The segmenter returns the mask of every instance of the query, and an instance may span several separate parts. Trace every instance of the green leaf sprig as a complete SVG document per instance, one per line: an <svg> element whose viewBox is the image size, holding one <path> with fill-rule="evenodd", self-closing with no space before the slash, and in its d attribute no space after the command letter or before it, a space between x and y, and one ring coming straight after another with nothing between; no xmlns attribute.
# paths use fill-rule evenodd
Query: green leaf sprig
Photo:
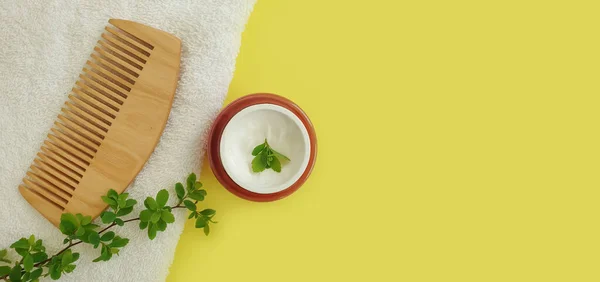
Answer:
<svg viewBox="0 0 600 282"><path fill-rule="evenodd" d="M166 230L167 224L172 223L175 221L174 215L172 213L172 208L166 205L170 194L164 189L158 192L156 198L149 197L148 196L144 202L145 210L141 211L139 216L140 220L139 226L141 230L148 228L148 237L152 240L157 236L157 232Z"/></svg>
<svg viewBox="0 0 600 282"><path fill-rule="evenodd" d="M252 162L252 168L253 172L261 172L265 170L270 168L278 173L281 172L282 164L284 162L289 162L290 160L288 157L278 152L271 148L266 139L265 138L265 142L255 147L252 152L252 155L255 156Z"/></svg>
<svg viewBox="0 0 600 282"><path fill-rule="evenodd" d="M120 226L124 226L124 222L120 217L130 214L133 210L133 208L138 202L134 199L128 199L129 193L123 193L119 195L114 189L110 189L106 196L101 196L102 200L110 207L111 211L104 211L101 215L102 222L106 224L115 224Z"/></svg>
<svg viewBox="0 0 600 282"><path fill-rule="evenodd" d="M175 190L178 200L177 205L168 206L169 192L164 189L159 191L155 198L149 197L143 202L146 209L141 211L138 218L124 219L120 218L131 213L138 201L129 198L129 193L118 194L115 190L109 190L106 195L100 198L110 207L100 215L102 223L109 224L99 231L100 226L93 223L91 217L78 214L65 213L61 215L59 229L66 237L62 243L68 245L57 253L49 257L41 240L32 235L28 238L21 238L10 246L22 258L13 262L7 257L8 249L0 250L0 280L16 282L38 282L41 277L49 277L54 280L58 280L65 274L73 272L76 268L75 262L79 259L80 254L72 251L73 246L84 243L90 245L95 249L100 248L100 256L93 260L94 262L107 261L111 259L114 254L119 255L121 249L129 243L129 239L120 237L115 232L107 230L115 226L122 226L126 223L134 221L140 221L139 226L141 230L148 228L148 236L151 240L155 238L158 232L166 230L168 224L172 223L176 220L171 210L179 208L191 210L188 219L196 218L196 228L203 228L206 235L210 232L209 223L217 223L211 220L216 213L214 209L205 209L198 212L197 203L204 200L207 193L202 187L202 183L196 180L196 175L192 173L187 177L187 189L180 183L175 184Z"/></svg>
<svg viewBox="0 0 600 282"><path fill-rule="evenodd" d="M35 236L32 235L28 238L22 238L12 244L10 247L14 249L22 258L20 261L15 261L13 267L7 266L0 266L0 276L5 275L9 277L11 281L36 281L42 274L43 270L34 265L45 260L48 258L42 240L36 240ZM0 261L1 261L10 265L11 261L6 258L7 250L0 250Z"/></svg>
<svg viewBox="0 0 600 282"><path fill-rule="evenodd" d="M178 205L179 207L182 203L190 212L188 219L196 218L195 228L202 228L207 236L210 232L210 223L218 223L211 220L214 215L215 215L216 211L212 209L205 209L199 212L197 205L198 201L203 201L207 194L206 190L200 188L204 187L201 182L196 182L196 174L192 174L187 178L185 190L182 183L177 183L175 188L179 201Z"/></svg>

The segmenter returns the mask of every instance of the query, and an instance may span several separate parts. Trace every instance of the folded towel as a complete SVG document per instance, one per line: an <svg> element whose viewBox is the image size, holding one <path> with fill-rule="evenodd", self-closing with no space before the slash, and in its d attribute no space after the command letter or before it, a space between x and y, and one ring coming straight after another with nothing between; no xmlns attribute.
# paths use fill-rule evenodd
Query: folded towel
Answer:
<svg viewBox="0 0 600 282"><path fill-rule="evenodd" d="M61 248L64 236L21 197L17 188L40 147L105 26L110 17L136 21L172 33L182 40L182 66L179 84L167 126L154 153L127 192L141 203L145 197L165 188L171 189L176 182L183 181L189 172L198 171L209 126L221 107L234 71L235 61L240 45L241 33L256 0L125 1L120 0L86 1L9 0L0 2L0 108L0 242L0 250L20 238L34 234L44 240L50 254ZM151 242L135 223L114 229L118 234L131 239L129 245L109 262L91 263L100 251L83 245L74 248L82 254L75 271L61 279L65 281L161 281L166 278L176 245L186 220L184 211L178 210L176 215L177 221Z"/></svg>

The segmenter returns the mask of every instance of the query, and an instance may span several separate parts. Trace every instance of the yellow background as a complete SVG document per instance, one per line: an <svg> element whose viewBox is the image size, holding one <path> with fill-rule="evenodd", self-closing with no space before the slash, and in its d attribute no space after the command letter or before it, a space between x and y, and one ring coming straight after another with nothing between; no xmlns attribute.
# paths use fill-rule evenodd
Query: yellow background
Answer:
<svg viewBox="0 0 600 282"><path fill-rule="evenodd" d="M319 155L314 173L305 185L290 197L274 203L253 203L235 197L218 184L205 164L201 178L210 193L205 206L216 208L218 223L207 238L188 221L177 250L169 281L600 281L599 178L600 165L599 110L600 102L600 58L598 1L441 1L259 0L248 24L227 102L253 92L273 92L287 97L298 103L314 121L319 141Z"/></svg>

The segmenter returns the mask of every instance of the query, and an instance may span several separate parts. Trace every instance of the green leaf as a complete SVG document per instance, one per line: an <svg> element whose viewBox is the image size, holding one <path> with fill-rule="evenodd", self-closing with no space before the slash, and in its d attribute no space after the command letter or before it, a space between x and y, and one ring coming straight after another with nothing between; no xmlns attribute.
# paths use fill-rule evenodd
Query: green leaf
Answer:
<svg viewBox="0 0 600 282"><path fill-rule="evenodd" d="M54 280L59 280L62 274L62 273L58 267L59 266L57 266L53 268L50 273L50 277Z"/></svg>
<svg viewBox="0 0 600 282"><path fill-rule="evenodd" d="M200 182L197 182L194 184L195 190L201 189L203 186L204 185Z"/></svg>
<svg viewBox="0 0 600 282"><path fill-rule="evenodd" d="M111 249L107 247L106 256L105 254L106 258L105 256L105 261L109 261L112 257L113 254L112 253L110 250Z"/></svg>
<svg viewBox="0 0 600 282"><path fill-rule="evenodd" d="M144 200L144 205L150 210L154 211L158 209L158 205L154 198L150 198L152 197L147 197L145 201Z"/></svg>
<svg viewBox="0 0 600 282"><path fill-rule="evenodd" d="M165 221L161 220L159 220L156 224L158 231L165 231L167 227L167 223Z"/></svg>
<svg viewBox="0 0 600 282"><path fill-rule="evenodd" d="M120 218L116 218L114 222L119 226L124 226L125 222L121 219Z"/></svg>
<svg viewBox="0 0 600 282"><path fill-rule="evenodd" d="M76 267L76 265L72 264L70 264L66 266L63 269L63 271L67 273L71 273Z"/></svg>
<svg viewBox="0 0 600 282"><path fill-rule="evenodd" d="M161 217L162 212L161 211L157 211L153 213L150 220L153 223L159 222L158 221Z"/></svg>
<svg viewBox="0 0 600 282"><path fill-rule="evenodd" d="M200 195L206 196L207 195L207 191L205 190L198 190L197 193L202 194Z"/></svg>
<svg viewBox="0 0 600 282"><path fill-rule="evenodd" d="M192 173L188 176L187 181L187 190L189 191L193 191L195 188L194 183L195 183L197 178L195 173Z"/></svg>
<svg viewBox="0 0 600 282"><path fill-rule="evenodd" d="M37 268L39 269L33 270L30 274L29 278L32 282L33 281L40 277L43 272L43 269L41 268Z"/></svg>
<svg viewBox="0 0 600 282"><path fill-rule="evenodd" d="M108 197L109 196L101 196L101 198L103 201L104 202L110 206L114 208L115 207L117 206L117 202L113 199Z"/></svg>
<svg viewBox="0 0 600 282"><path fill-rule="evenodd" d="M19 249L29 249L29 243L27 239L23 238L21 238L10 246L10 248Z"/></svg>
<svg viewBox="0 0 600 282"><path fill-rule="evenodd" d="M85 228L80 227L80 229L79 227L75 233L76 236L80 237L84 235L86 230L85 229Z"/></svg>
<svg viewBox="0 0 600 282"><path fill-rule="evenodd" d="M195 226L197 228L204 228L202 227L206 226L206 222L205 218L201 217L198 217L196 221Z"/></svg>
<svg viewBox="0 0 600 282"><path fill-rule="evenodd" d="M137 200L133 199L127 199L126 201L126 205L125 207L127 208L135 206L137 204Z"/></svg>
<svg viewBox="0 0 600 282"><path fill-rule="evenodd" d="M79 223L74 215L69 213L65 213L61 215L61 221L59 225L59 228L63 234L67 235L71 235L79 227Z"/></svg>
<svg viewBox="0 0 600 282"><path fill-rule="evenodd" d="M275 157L280 159L280 160L282 159L286 161L291 161L288 157L272 149L271 150L272 152Z"/></svg>
<svg viewBox="0 0 600 282"><path fill-rule="evenodd" d="M110 198L115 199L113 200L117 201L119 196L117 192L113 189L111 189L107 192L107 196Z"/></svg>
<svg viewBox="0 0 600 282"><path fill-rule="evenodd" d="M197 192L199 191L195 191L188 194L189 199L190 198L198 201L203 201L205 196L200 193Z"/></svg>
<svg viewBox="0 0 600 282"><path fill-rule="evenodd" d="M172 213L165 210L163 210L161 216L162 220L167 223L173 223L175 220L174 215Z"/></svg>
<svg viewBox="0 0 600 282"><path fill-rule="evenodd" d="M274 157L274 156L271 150L269 149L265 155L267 160L270 162Z"/></svg>
<svg viewBox="0 0 600 282"><path fill-rule="evenodd" d="M139 216L141 221L144 222L149 222L151 218L152 214L152 211L150 210L143 210L140 214Z"/></svg>
<svg viewBox="0 0 600 282"><path fill-rule="evenodd" d="M196 212L191 212L188 217L188 219L189 219L193 218L196 214Z"/></svg>
<svg viewBox="0 0 600 282"><path fill-rule="evenodd" d="M140 221L139 227L142 231L144 229L148 226L148 222L146 222Z"/></svg>
<svg viewBox="0 0 600 282"><path fill-rule="evenodd" d="M33 253L32 255L34 262L34 263L38 263L43 261L47 259L48 257L48 255L44 252Z"/></svg>
<svg viewBox="0 0 600 282"><path fill-rule="evenodd" d="M99 227L98 225L94 224L89 224L84 227L84 228L89 231L93 231L95 229Z"/></svg>
<svg viewBox="0 0 600 282"><path fill-rule="evenodd" d="M127 215L128 214L132 212L133 210L133 206L129 207L122 208L118 211L116 215L120 217L121 216Z"/></svg>
<svg viewBox="0 0 600 282"><path fill-rule="evenodd" d="M281 173L281 164L278 158L273 158L272 162L271 163L271 168L275 171L279 173L280 171Z"/></svg>
<svg viewBox="0 0 600 282"><path fill-rule="evenodd" d="M207 224L204 226L204 232L206 236L208 236L210 232L210 228L209 226L211 225Z"/></svg>
<svg viewBox="0 0 600 282"><path fill-rule="evenodd" d="M185 194L185 190L182 183L178 183L175 185L175 189L177 197L181 200L184 198Z"/></svg>
<svg viewBox="0 0 600 282"><path fill-rule="evenodd" d="M154 224L150 224L148 230L148 236L150 240L152 240L156 237L157 231L157 226Z"/></svg>
<svg viewBox="0 0 600 282"><path fill-rule="evenodd" d="M96 232L91 232L89 235L88 239L90 243L96 247L97 247L100 242L100 237L98 233Z"/></svg>
<svg viewBox="0 0 600 282"><path fill-rule="evenodd" d="M166 204L169 198L169 194L167 190L163 189L157 193L156 200L157 203L159 208L163 208Z"/></svg>
<svg viewBox="0 0 600 282"><path fill-rule="evenodd" d="M264 163L266 168L269 168L270 166L270 162L268 158L268 155L264 153L258 156L260 157L262 162Z"/></svg>
<svg viewBox="0 0 600 282"><path fill-rule="evenodd" d="M28 240L29 246L34 246L35 244L35 237L34 235L30 235L29 239Z"/></svg>
<svg viewBox="0 0 600 282"><path fill-rule="evenodd" d="M192 211L196 211L197 209L197 208L196 204L189 200L185 200L184 203L184 204L188 210Z"/></svg>
<svg viewBox="0 0 600 282"><path fill-rule="evenodd" d="M112 231L110 231L104 234L100 237L100 240L106 242L111 240L115 237L115 233Z"/></svg>
<svg viewBox="0 0 600 282"><path fill-rule="evenodd" d="M265 155L257 155L252 161L252 168L253 172L261 172L265 170L266 168L266 161L263 161L263 156Z"/></svg>
<svg viewBox="0 0 600 282"><path fill-rule="evenodd" d="M126 207L127 203L127 198L129 194L128 193L124 193L120 195L119 196L117 201L119 208L123 208Z"/></svg>
<svg viewBox="0 0 600 282"><path fill-rule="evenodd" d="M25 272L25 275L24 273L22 277L21 275L21 281L29 281L29 277L30 273L29 272ZM21 273L23 273L22 271Z"/></svg>
<svg viewBox="0 0 600 282"><path fill-rule="evenodd" d="M90 224L92 220L91 216L86 216L82 218L80 223L82 224L80 225L86 225Z"/></svg>
<svg viewBox="0 0 600 282"><path fill-rule="evenodd" d="M69 238L65 238L63 241L63 244L66 244L70 242L70 239Z"/></svg>
<svg viewBox="0 0 600 282"><path fill-rule="evenodd" d="M262 143L264 144L261 144L257 146L253 149L252 154L254 156L256 156L263 151L266 145L266 143Z"/></svg>
<svg viewBox="0 0 600 282"><path fill-rule="evenodd" d="M210 218L214 216L216 213L217 212L213 209L205 209L200 212L200 214L201 214L206 217Z"/></svg>
<svg viewBox="0 0 600 282"><path fill-rule="evenodd" d="M10 280L13 281L21 281L21 273L22 269L20 264L16 264L12 269L9 275Z"/></svg>
<svg viewBox="0 0 600 282"><path fill-rule="evenodd" d="M34 246L35 249L40 250L44 250L45 248L43 246L43 242L40 238L39 240L37 240Z"/></svg>
<svg viewBox="0 0 600 282"><path fill-rule="evenodd" d="M71 263L75 262L79 259L80 255L79 253L72 253L72 258Z"/></svg>
<svg viewBox="0 0 600 282"><path fill-rule="evenodd" d="M24 257L23 262L23 266L26 272L30 272L33 268L34 262L33 257L30 255L28 255Z"/></svg>
<svg viewBox="0 0 600 282"><path fill-rule="evenodd" d="M101 216L102 222L106 224L112 223L115 219L117 217L115 213L108 211L106 211L101 214Z"/></svg>
<svg viewBox="0 0 600 282"><path fill-rule="evenodd" d="M109 250L109 247L105 245L103 245L101 250L101 254L100 256L93 260L93 262L106 261L111 260L109 259L113 256L112 255Z"/></svg>
<svg viewBox="0 0 600 282"><path fill-rule="evenodd" d="M122 238L118 236L116 236L113 240L108 246L111 247L116 248L120 248L125 246L129 243L129 239L125 238Z"/></svg>
<svg viewBox="0 0 600 282"><path fill-rule="evenodd" d="M15 250L19 255L23 257L27 255L28 253L28 249L15 249Z"/></svg>
<svg viewBox="0 0 600 282"><path fill-rule="evenodd" d="M73 259L72 253L70 249L66 251L62 254L61 263L61 264L63 267L71 263Z"/></svg>
<svg viewBox="0 0 600 282"><path fill-rule="evenodd" d="M1 251L0 249L0 258L4 258L7 254L7 250L6 249L2 249Z"/></svg>
<svg viewBox="0 0 600 282"><path fill-rule="evenodd" d="M3 276L9 274L11 272L11 268L8 266L0 266L0 276Z"/></svg>

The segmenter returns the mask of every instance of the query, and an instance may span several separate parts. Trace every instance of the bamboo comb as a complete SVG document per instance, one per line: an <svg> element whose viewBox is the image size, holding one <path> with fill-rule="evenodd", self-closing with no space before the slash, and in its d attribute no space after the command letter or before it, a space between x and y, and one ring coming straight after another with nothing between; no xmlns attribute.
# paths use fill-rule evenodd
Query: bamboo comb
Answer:
<svg viewBox="0 0 600 282"><path fill-rule="evenodd" d="M123 192L139 172L153 151L165 126L171 107L179 76L181 45L180 39L170 34L132 21L111 19L73 88L68 100L65 104L19 188L23 197L46 218L56 226L60 223L61 214L67 212L84 214L96 218L107 206L100 198L113 188L119 193Z"/></svg>

